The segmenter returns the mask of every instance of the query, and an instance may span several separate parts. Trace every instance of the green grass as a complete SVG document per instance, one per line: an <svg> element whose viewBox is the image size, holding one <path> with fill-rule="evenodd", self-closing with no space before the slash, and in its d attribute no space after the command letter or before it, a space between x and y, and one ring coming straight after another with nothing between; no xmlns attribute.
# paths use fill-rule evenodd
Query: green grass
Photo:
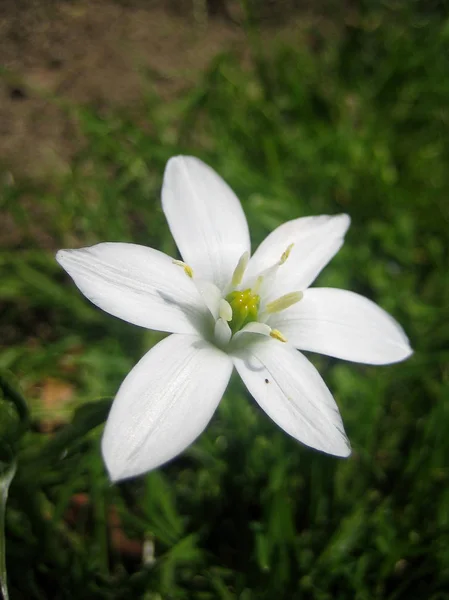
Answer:
<svg viewBox="0 0 449 600"><path fill-rule="evenodd" d="M6 551L11 599L179 599L444 600L449 598L449 385L448 253L449 189L449 22L434 14L397 8L369 11L359 25L345 28L340 39L314 53L304 48L279 47L268 55L255 50L254 67L244 70L233 55L219 56L193 90L169 106L156 97L148 96L145 132L131 113L99 115L93 109L74 107L89 143L73 164L70 174L51 181L4 183L0 202L21 232L21 246L2 249L0 256L1 355L3 399L0 403L2 448L15 451L19 467L10 489L6 520ZM348 212L353 220L345 246L319 278L320 284L350 289L370 297L393 314L406 329L416 353L403 365L368 367L312 356L339 404L355 452L349 460L339 460L304 448L279 430L257 407L235 378L209 427L195 444L170 464L144 477L118 485L109 484L98 446L111 398L130 368L161 336L129 325L99 311L85 300L54 261L53 250L105 241L130 241L152 246L173 255L177 253L161 211L159 193L165 160L177 153L195 154L210 164L228 181L240 197L250 225L254 247L279 223L302 215ZM50 435L39 432L36 424L42 416L38 389L51 377L73 386L68 425ZM117 510L128 537L154 544L155 561L146 563L110 547L107 524L111 506ZM66 516L73 495L86 492L92 504L70 525ZM31 427L16 393L19 385L29 406ZM41 235L36 237L36 214Z"/></svg>

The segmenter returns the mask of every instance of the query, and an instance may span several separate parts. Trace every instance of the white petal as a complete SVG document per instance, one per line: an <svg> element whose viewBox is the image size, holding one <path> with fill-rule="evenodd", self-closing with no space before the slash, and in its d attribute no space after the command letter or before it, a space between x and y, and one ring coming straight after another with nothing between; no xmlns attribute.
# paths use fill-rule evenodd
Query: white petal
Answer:
<svg viewBox="0 0 449 600"><path fill-rule="evenodd" d="M215 323L214 332L214 339L216 343L219 347L223 347L227 345L231 339L232 333L231 329L229 325L223 318L219 318Z"/></svg>
<svg viewBox="0 0 449 600"><path fill-rule="evenodd" d="M57 260L72 278L79 289L93 303L105 311L128 322L151 329L180 333L195 333L202 330L209 316L198 290L182 268L174 264L170 257L154 249L128 243L102 243L97 245L77 250L60 250L56 256Z"/></svg>
<svg viewBox="0 0 449 600"><path fill-rule="evenodd" d="M204 302L215 320L218 318L219 314L220 307L220 303L222 299L222 295L220 289L214 284L208 281L202 279L198 279L194 278L194 283L198 290Z"/></svg>
<svg viewBox="0 0 449 600"><path fill-rule="evenodd" d="M240 344L242 340L242 335L244 340L248 334L253 335L258 335L269 336L272 330L272 328L266 324L261 322L251 322L246 325L234 335L234 340L235 344Z"/></svg>
<svg viewBox="0 0 449 600"><path fill-rule="evenodd" d="M307 445L330 454L345 457L349 455L351 451L337 406L330 392L316 369L307 359L291 346L274 339L260 338L240 354L234 357L234 364L250 393L268 415L284 430L293 437Z"/></svg>
<svg viewBox="0 0 449 600"><path fill-rule="evenodd" d="M304 291L304 297L295 305L278 314L271 316L268 324L281 330L291 344L302 350L308 350L351 361L370 364L386 364L404 360L412 354L408 339L400 326L387 312L371 301L364 297L349 291L329 288L312 288Z"/></svg>
<svg viewBox="0 0 449 600"><path fill-rule="evenodd" d="M228 356L198 337L174 334L166 338L150 350L131 371L122 384L114 401L105 429L102 442L102 451L111 479L117 480L135 476L155 468L170 460L189 446L206 427L222 397L232 372L232 361Z"/></svg>
<svg viewBox="0 0 449 600"><path fill-rule="evenodd" d="M293 244L288 259L280 266L276 276L275 289L272 295L278 297L285 293L295 290L302 291L308 287L342 246L344 236L350 224L350 218L344 214L333 216L304 217L287 222L275 229L260 245L250 260L247 270L245 280L249 280L278 262L290 244Z"/></svg>
<svg viewBox="0 0 449 600"><path fill-rule="evenodd" d="M219 315L223 320L228 321L228 322L232 320L233 313L232 308L228 301L223 298L220 300L219 307Z"/></svg>
<svg viewBox="0 0 449 600"><path fill-rule="evenodd" d="M162 204L170 229L184 261L193 268L194 276L214 282L221 290L231 279L234 271L243 253L251 250L247 222L238 198L216 172L197 158L185 156L177 156L169 160L165 172L162 193Z"/></svg>

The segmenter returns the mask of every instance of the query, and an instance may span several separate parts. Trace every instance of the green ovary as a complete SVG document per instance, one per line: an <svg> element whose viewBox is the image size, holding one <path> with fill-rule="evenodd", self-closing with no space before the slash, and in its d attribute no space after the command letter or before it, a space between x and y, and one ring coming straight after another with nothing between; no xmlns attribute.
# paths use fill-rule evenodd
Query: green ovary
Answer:
<svg viewBox="0 0 449 600"><path fill-rule="evenodd" d="M233 334L234 334L250 322L257 321L260 302L260 297L252 292L250 288L243 291L235 291L228 294L225 299L230 305L232 309L232 318L229 325Z"/></svg>

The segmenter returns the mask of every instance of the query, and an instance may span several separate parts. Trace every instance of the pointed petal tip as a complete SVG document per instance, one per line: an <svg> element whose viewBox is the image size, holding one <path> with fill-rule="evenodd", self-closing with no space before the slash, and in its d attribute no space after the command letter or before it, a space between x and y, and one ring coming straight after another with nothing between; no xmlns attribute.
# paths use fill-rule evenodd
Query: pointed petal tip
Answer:
<svg viewBox="0 0 449 600"><path fill-rule="evenodd" d="M56 252L55 259L63 268L67 270L65 266L75 259L76 255L83 252L84 248L78 249L61 249Z"/></svg>
<svg viewBox="0 0 449 600"><path fill-rule="evenodd" d="M126 461L117 460L117 456L114 452L114 448L113 443L110 439L106 428L101 440L101 452L103 460L109 479L113 485L122 481L136 477L152 470L151 466L145 469L139 470L131 468L126 463ZM124 441L124 447L126 447L126 442ZM152 468L155 468L160 465L156 465Z"/></svg>
<svg viewBox="0 0 449 600"><path fill-rule="evenodd" d="M115 469L112 465L108 465L104 456L103 456L105 463L106 470L111 484L116 484L128 479L136 477L140 474L138 473L127 472L120 469Z"/></svg>
<svg viewBox="0 0 449 600"><path fill-rule="evenodd" d="M167 162L165 169L167 170L172 167L176 166L176 164L182 162L183 158L184 160L184 155L177 155L170 157Z"/></svg>
<svg viewBox="0 0 449 600"><path fill-rule="evenodd" d="M72 276L69 270L75 258L76 261L76 254L82 250L74 249L61 249L56 252L55 258L59 265L71 276Z"/></svg>
<svg viewBox="0 0 449 600"><path fill-rule="evenodd" d="M410 345L407 338L404 340L404 344L399 347L397 355L394 359L390 359L388 362L379 364L394 364L398 363L403 362L411 357L414 353L414 351Z"/></svg>
<svg viewBox="0 0 449 600"><path fill-rule="evenodd" d="M410 344L410 342L405 332L399 324L395 320L394 323L396 327L395 336L391 340L393 343L394 353L392 353L386 358L381 357L375 362L369 363L367 364L382 365L392 365L403 362L411 357L414 353L414 351Z"/></svg>
<svg viewBox="0 0 449 600"><path fill-rule="evenodd" d="M102 436L101 441L101 452L105 468L107 472L110 482L114 483L118 482L121 478L121 470L117 467L111 459L110 461L108 450L110 445L108 442L105 429Z"/></svg>
<svg viewBox="0 0 449 600"><path fill-rule="evenodd" d="M107 471L108 477L111 484L115 484L125 479L126 479L126 474L122 474L120 471L116 471L108 465L105 459L104 459L106 471Z"/></svg>
<svg viewBox="0 0 449 600"><path fill-rule="evenodd" d="M215 177L221 178L215 170L198 157L190 155L176 155L169 158L165 166L164 175L163 188L171 185L174 177L180 177L185 176L186 173L193 173L193 175L200 173L203 175L211 174Z"/></svg>
<svg viewBox="0 0 449 600"><path fill-rule="evenodd" d="M179 154L173 156L168 159L167 164L173 163L181 161L186 158L190 158L190 156L188 155Z"/></svg>
<svg viewBox="0 0 449 600"><path fill-rule="evenodd" d="M109 467L105 461L105 465L109 480L111 484L116 484L129 479L136 477L141 474L137 473L128 473L125 471L117 470L113 470L115 469Z"/></svg>
<svg viewBox="0 0 449 600"><path fill-rule="evenodd" d="M346 213L341 213L341 216L344 217L348 225L348 227L351 223L351 219L350 215L349 215Z"/></svg>
<svg viewBox="0 0 449 600"><path fill-rule="evenodd" d="M345 213L342 213L335 215L334 219L338 220L341 224L342 228L342 235L344 236L348 230L350 226L351 222L351 219L349 215Z"/></svg>
<svg viewBox="0 0 449 600"><path fill-rule="evenodd" d="M344 459L349 457L352 453L352 448L349 440L346 435L344 431L341 431L341 438L335 442L331 445L326 447L317 447L309 446L314 449L325 453L336 458Z"/></svg>
<svg viewBox="0 0 449 600"><path fill-rule="evenodd" d="M187 163L198 163L202 164L207 167L199 158L189 155L176 155L169 158L166 164L165 171L166 173L170 170Z"/></svg>
<svg viewBox="0 0 449 600"><path fill-rule="evenodd" d="M352 448L348 439L346 439L346 443L344 449L335 456L337 456L341 458L347 458L351 456L352 452Z"/></svg>
<svg viewBox="0 0 449 600"><path fill-rule="evenodd" d="M55 258L58 263L62 265L62 262L67 255L68 251L63 249L61 249L57 251L55 255Z"/></svg>

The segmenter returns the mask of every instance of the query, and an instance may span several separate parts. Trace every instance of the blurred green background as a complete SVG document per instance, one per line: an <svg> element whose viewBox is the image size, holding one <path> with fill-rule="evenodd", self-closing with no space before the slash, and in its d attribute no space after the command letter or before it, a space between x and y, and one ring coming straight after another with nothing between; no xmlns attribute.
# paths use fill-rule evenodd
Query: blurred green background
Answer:
<svg viewBox="0 0 449 600"><path fill-rule="evenodd" d="M39 151L40 139L21 132L24 154L3 151L0 180L0 447L4 473L13 453L18 463L6 510L6 559L11 599L176 599L449 600L449 280L448 275L449 167L449 13L445 1L274 3L244 2L167 2L170 44L176 46L177 26L187 28L197 40L213 36L217 26L235 32L240 42L214 48L174 91L160 90L159 81L182 79L187 73L164 70L164 57L154 53L161 68L139 68L142 91L138 105L130 99L121 104L74 96L25 81L18 65L5 63L1 73L2 96L21 105L35 101L37 121L41 110L55 109L78 141L61 162L34 169L27 162ZM176 254L160 205L160 186L166 159L178 153L198 155L219 172L240 196L252 233L253 248L281 222L304 215L347 212L353 220L344 247L319 278L318 284L351 289L374 300L400 320L416 352L406 363L383 367L368 367L311 355L338 402L354 452L348 460L339 460L305 448L283 433L258 408L237 379L233 380L212 422L198 441L176 460L142 478L111 486L98 449L102 429L114 392L134 364L162 336L123 323L88 304L53 258L55 250L109 241L131 241ZM151 12L154 2L116 2L124 13L134 7ZM66 1L60 6L76 15L82 4Z"/></svg>

